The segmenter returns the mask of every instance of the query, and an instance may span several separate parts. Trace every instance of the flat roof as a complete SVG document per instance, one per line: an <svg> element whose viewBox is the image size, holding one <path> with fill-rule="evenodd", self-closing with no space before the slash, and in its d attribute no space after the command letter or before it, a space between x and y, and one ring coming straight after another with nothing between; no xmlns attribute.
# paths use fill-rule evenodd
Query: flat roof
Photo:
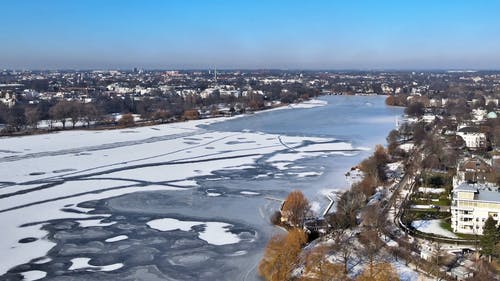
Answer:
<svg viewBox="0 0 500 281"><path fill-rule="evenodd" d="M462 183L454 188L453 192L475 192L474 201L482 201L495 202L500 203L500 189L496 186L491 186L483 184L476 184Z"/></svg>

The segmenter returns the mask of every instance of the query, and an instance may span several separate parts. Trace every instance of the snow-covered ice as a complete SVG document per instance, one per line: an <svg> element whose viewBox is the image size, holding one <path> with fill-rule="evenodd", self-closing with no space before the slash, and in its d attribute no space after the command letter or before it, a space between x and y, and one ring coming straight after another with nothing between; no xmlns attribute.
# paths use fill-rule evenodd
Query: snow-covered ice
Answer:
<svg viewBox="0 0 500 281"><path fill-rule="evenodd" d="M296 109L307 109L316 107L320 107L328 105L328 101L315 99L311 99L298 103L289 104L286 106L282 106L267 110L255 112L257 114L259 114L265 112L275 111L279 110Z"/></svg>
<svg viewBox="0 0 500 281"><path fill-rule="evenodd" d="M90 219L88 220L76 220L76 222L78 222L81 227L102 227L112 225L116 223L117 222L107 222L105 223L101 221L104 219Z"/></svg>
<svg viewBox="0 0 500 281"><path fill-rule="evenodd" d="M249 191L241 191L240 194L247 195L259 195L260 193Z"/></svg>
<svg viewBox="0 0 500 281"><path fill-rule="evenodd" d="M147 222L148 226L154 229L156 229L160 231L170 231L175 230L190 231L192 227L198 225L202 224L201 222L189 221L181 221L176 219L170 218L164 218L160 219L154 220Z"/></svg>
<svg viewBox="0 0 500 281"><path fill-rule="evenodd" d="M206 192L207 196L212 197L217 197L222 195L223 194L216 192L212 192L208 191Z"/></svg>
<svg viewBox="0 0 500 281"><path fill-rule="evenodd" d="M147 225L154 229L161 231L170 231L177 230L188 231L192 231L192 227L200 225L205 226L205 229L199 233L200 239L204 240L210 244L217 245L222 245L238 243L240 241L239 236L228 231L228 228L233 225L221 222L207 222L187 221L183 221L171 218L161 218L163 219L158 219L147 222Z"/></svg>
<svg viewBox="0 0 500 281"><path fill-rule="evenodd" d="M240 241L239 236L228 231L228 228L232 226L232 225L226 223L218 222L205 222L206 227L204 231L200 233L200 239L204 240L210 244L217 245L222 245L238 243Z"/></svg>
<svg viewBox="0 0 500 281"><path fill-rule="evenodd" d="M21 275L23 276L23 280L28 281L32 281L41 279L45 277L46 277L47 273L43 271L37 270L32 270L30 271L22 272Z"/></svg>
<svg viewBox="0 0 500 281"><path fill-rule="evenodd" d="M323 100L312 99L296 104L290 104L289 107L294 108L309 108L325 106L329 103L328 102Z"/></svg>
<svg viewBox="0 0 500 281"><path fill-rule="evenodd" d="M321 206L320 202L316 201L312 201L310 205L312 206L310 208L314 213L319 214L321 210Z"/></svg>
<svg viewBox="0 0 500 281"><path fill-rule="evenodd" d="M128 236L126 235L121 235L113 237L112 237L105 240L105 242L112 243L112 242L116 242L128 239Z"/></svg>
<svg viewBox="0 0 500 281"><path fill-rule="evenodd" d="M50 262L52 259L48 257L45 257L41 258L38 260L32 263L37 264L44 264Z"/></svg>
<svg viewBox="0 0 500 281"><path fill-rule="evenodd" d="M299 178L310 177L319 176L323 174L322 172L316 172L312 171L310 172L303 172L293 173L289 173L290 175L294 175L298 177Z"/></svg>
<svg viewBox="0 0 500 281"><path fill-rule="evenodd" d="M91 265L89 264L90 258L75 258L71 260L72 264L69 269L70 270L86 269L92 271L113 271L121 268L123 265L122 263L118 263L102 266L97 266Z"/></svg>

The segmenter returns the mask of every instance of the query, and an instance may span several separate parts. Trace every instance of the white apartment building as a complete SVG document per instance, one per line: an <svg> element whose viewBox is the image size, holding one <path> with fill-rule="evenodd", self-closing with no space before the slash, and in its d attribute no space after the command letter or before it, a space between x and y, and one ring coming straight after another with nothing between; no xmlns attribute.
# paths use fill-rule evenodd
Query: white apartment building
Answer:
<svg viewBox="0 0 500 281"><path fill-rule="evenodd" d="M484 223L489 216L498 221L500 216L500 193L497 187L493 187L481 184L476 184L462 183L453 189L453 193L451 211L452 215L451 220L451 225L454 232L468 234L475 234L482 235Z"/></svg>
<svg viewBox="0 0 500 281"><path fill-rule="evenodd" d="M457 132L456 135L461 137L464 141L467 147L473 149L475 149L483 147L486 145L486 135L478 130L477 128L471 127L462 127L464 128L460 128Z"/></svg>

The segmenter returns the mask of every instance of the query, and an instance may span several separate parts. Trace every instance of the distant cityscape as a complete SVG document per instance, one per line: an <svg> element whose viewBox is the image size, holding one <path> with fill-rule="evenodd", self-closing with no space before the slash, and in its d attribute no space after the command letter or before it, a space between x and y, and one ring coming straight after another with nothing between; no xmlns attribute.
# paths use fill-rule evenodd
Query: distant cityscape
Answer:
<svg viewBox="0 0 500 281"><path fill-rule="evenodd" d="M82 127L117 124L122 114L132 114L135 121L142 122L151 121L170 122L192 118L196 119L214 116L225 116L263 109L300 101L319 95L402 95L424 99L426 104L435 106L452 92L462 96L472 102L482 96L486 104L498 93L500 85L500 71L303 71L257 70L187 70L151 71L135 68L129 71L120 70L100 71L26 71L4 70L0 72L0 119L2 132L7 134L65 127L67 122L71 127ZM66 110L56 107L57 103L64 103Z"/></svg>

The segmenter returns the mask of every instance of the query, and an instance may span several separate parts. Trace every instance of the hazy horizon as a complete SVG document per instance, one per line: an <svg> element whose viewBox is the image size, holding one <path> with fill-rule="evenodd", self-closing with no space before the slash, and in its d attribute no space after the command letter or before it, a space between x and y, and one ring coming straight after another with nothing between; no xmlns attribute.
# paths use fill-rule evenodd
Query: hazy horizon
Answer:
<svg viewBox="0 0 500 281"><path fill-rule="evenodd" d="M294 1L146 1L64 1L60 0L46 1L25 0L4 3L4 23L0 27L0 69L20 69L43 70L131 69L135 67L147 69L199 69L284 70L361 70L365 71L412 70L500 70L500 36L500 21L496 15L500 8L500 1L481 1L480 5L471 1L354 1L346 2L316 1L312 2Z"/></svg>
<svg viewBox="0 0 500 281"><path fill-rule="evenodd" d="M481 69L463 68L464 69L453 68L447 69L443 68L439 69L415 68L402 68L398 69L394 68L390 69L370 69L366 68L338 69L302 68L239 68L236 67L232 68L216 68L217 72L234 71L260 71L264 72L269 71L298 72L378 72L462 72L464 73L487 72L491 71L496 72L500 71L500 68L485 68ZM116 68L49 68L45 69L37 68L1 68L1 70L16 71L32 71L36 72L55 71L73 71L77 72L82 71L132 71L135 69L147 71L188 71L186 72L195 71L213 71L214 67L196 68L147 68L135 66L130 67Z"/></svg>

